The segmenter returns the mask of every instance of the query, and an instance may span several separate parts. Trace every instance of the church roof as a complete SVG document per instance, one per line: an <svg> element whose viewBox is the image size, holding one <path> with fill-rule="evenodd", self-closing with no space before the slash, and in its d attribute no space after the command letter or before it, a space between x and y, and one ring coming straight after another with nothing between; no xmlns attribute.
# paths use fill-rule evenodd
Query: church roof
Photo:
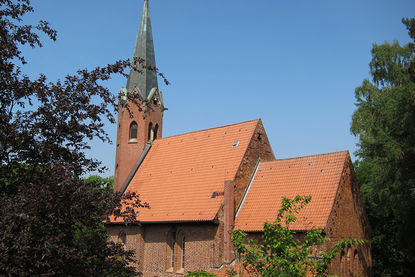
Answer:
<svg viewBox="0 0 415 277"><path fill-rule="evenodd" d="M224 180L234 180L235 176L245 154L249 143L260 120L254 120L241 123L159 139L154 142L151 148L126 191L134 191L139 193L142 200L149 203L151 209L141 209L138 218L139 222L172 222L195 221L211 221L215 219L223 200L223 196L212 197L213 192L224 192Z"/></svg>
<svg viewBox="0 0 415 277"><path fill-rule="evenodd" d="M346 160L349 156L347 151L325 154L266 162L262 162L259 167L236 217L235 228L246 231L261 231L263 228L263 223L267 221L272 222L276 219L277 213L281 206L282 197L293 198L298 195L302 196L311 195L312 197L311 202L303 208L297 216L297 221L291 224L290 228L297 231L308 230L314 227L318 227L325 228L329 218L335 199Z"/></svg>
<svg viewBox="0 0 415 277"><path fill-rule="evenodd" d="M140 58L144 59L144 65L152 67L156 67L154 47L151 24L151 20L150 16L149 5L147 0L145 0L142 12L141 19L133 55L131 62L134 62L134 58ZM139 70L143 71L141 72L131 69L127 82L127 88L126 86L128 92L133 92L136 87L138 88L143 99L147 99L150 92L153 88L158 88L157 72L153 70L144 69L139 65L137 65Z"/></svg>

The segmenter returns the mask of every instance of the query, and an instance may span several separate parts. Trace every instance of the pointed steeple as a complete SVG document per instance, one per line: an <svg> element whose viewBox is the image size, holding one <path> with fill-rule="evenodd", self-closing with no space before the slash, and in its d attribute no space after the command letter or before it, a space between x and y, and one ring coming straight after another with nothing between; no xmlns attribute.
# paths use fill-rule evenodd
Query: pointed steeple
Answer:
<svg viewBox="0 0 415 277"><path fill-rule="evenodd" d="M141 58L145 60L144 64L152 67L156 66L155 60L155 56L152 32L150 14L148 0L144 0L144 4L142 12L140 25L136 41L133 57L131 61L134 62L134 57ZM132 92L137 86L143 99L147 99L148 96L153 88L158 88L157 73L154 71L146 69L143 69L139 66L138 68L144 72L140 73L130 68L130 73L127 82L127 88L128 92Z"/></svg>

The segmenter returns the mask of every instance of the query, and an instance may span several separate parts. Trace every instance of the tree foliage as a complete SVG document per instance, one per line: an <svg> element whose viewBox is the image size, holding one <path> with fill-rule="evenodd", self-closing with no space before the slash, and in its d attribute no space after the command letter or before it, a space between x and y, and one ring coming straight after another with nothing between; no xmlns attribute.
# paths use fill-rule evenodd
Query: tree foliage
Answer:
<svg viewBox="0 0 415 277"><path fill-rule="evenodd" d="M84 69L55 82L49 82L44 74L36 78L31 78L21 73L26 61L21 49L25 44L33 48L42 46L40 38L43 34L55 41L57 34L46 21L41 20L37 26L25 24L24 15L34 11L29 0L0 0L0 224L0 276L44 276L48 275L69 276L127 276L136 274L135 269L129 265L133 259L133 252L124 250L123 246L108 241L103 222L110 215L123 218L127 223L135 220L137 208L145 207L136 194L114 194L95 180L83 180L79 177L92 171L104 169L97 160L86 156L85 150L89 148L88 141L94 138L106 142L110 141L104 127L103 118L115 123L113 114L117 107L118 99L103 84L115 74L123 74L130 65L129 61L118 61L113 64L89 70Z"/></svg>
<svg viewBox="0 0 415 277"><path fill-rule="evenodd" d="M198 270L196 271L188 272L186 275L186 277L214 277L217 275L207 272L208 271Z"/></svg>
<svg viewBox="0 0 415 277"><path fill-rule="evenodd" d="M114 178L113 176L109 177L102 177L98 175L92 175L85 179L86 182L91 183L92 183L92 186L97 187L102 190L108 192L112 192L114 188L113 189L114 182Z"/></svg>
<svg viewBox="0 0 415 277"><path fill-rule="evenodd" d="M359 138L359 147L356 153L358 159L355 164L357 176L366 210L373 229L372 242L375 275L382 276L388 274L392 276L408 276L415 271L415 244L413 237L415 230L415 162L415 47L413 42L402 46L395 40L394 43L374 44L372 50L372 59L370 66L371 81L366 79L360 87L356 88L355 95L357 108L354 112L351 127L352 133ZM415 19L403 19L403 23L407 26L411 38L415 41Z"/></svg>
<svg viewBox="0 0 415 277"><path fill-rule="evenodd" d="M123 275L130 276L135 275L135 269L130 265L133 260L133 251L125 251L122 245L109 242L103 222L105 215L113 214L133 222L135 214L128 210L122 209L127 205L132 208L138 208L146 205L133 195L122 197L109 191L103 191L100 186L81 180L76 180L69 174L61 174L62 168L58 167L48 171L48 176L25 185L21 185L16 195L3 200L0 210L0 273L4 274L22 276L54 275L63 276L116 276Z"/></svg>
<svg viewBox="0 0 415 277"><path fill-rule="evenodd" d="M311 196L298 196L293 199L282 198L282 207L278 212L276 220L272 223L265 222L261 242L248 238L245 232L238 230L232 231L232 241L235 246L238 255L242 258L244 267L249 273L260 276L284 276L288 277L305 276L328 276L328 267L331 261L339 252L339 250L355 244L363 244L363 240L349 239L345 239L337 243L329 251L323 251L319 250L318 246L329 240L324 234L323 229L313 229L305 233L302 239L298 238L295 232L290 230L289 225L296 221L296 215L298 211L311 201ZM317 256L313 256L317 250Z"/></svg>

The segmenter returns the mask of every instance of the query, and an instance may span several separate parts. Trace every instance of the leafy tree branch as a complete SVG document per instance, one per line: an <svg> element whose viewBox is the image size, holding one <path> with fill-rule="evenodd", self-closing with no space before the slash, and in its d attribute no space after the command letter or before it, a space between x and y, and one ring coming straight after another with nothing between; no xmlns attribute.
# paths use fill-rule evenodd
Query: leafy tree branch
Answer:
<svg viewBox="0 0 415 277"><path fill-rule="evenodd" d="M345 239L338 242L328 251L323 251L318 247L329 240L325 235L323 229L313 229L306 232L301 240L295 231L290 230L290 224L296 221L296 214L306 205L311 201L311 196L296 196L294 199L282 198L282 208L278 211L276 220L272 223L266 222L263 229L262 238L260 241L249 238L247 234L240 230L236 230L232 231L232 241L235 246L238 256L242 259L244 268L249 273L258 276L311 276L328 276L328 266L341 249L365 243L364 241L356 239ZM316 256L312 256L316 249L319 254Z"/></svg>

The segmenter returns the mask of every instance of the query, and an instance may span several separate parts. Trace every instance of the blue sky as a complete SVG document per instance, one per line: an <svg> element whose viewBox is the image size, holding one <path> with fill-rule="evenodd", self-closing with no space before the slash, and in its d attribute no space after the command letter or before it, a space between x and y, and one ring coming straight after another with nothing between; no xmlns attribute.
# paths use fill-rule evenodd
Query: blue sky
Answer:
<svg viewBox="0 0 415 277"><path fill-rule="evenodd" d="M258 118L262 119L276 157L285 158L344 150L356 151L356 140L350 133L350 122L354 108L354 90L369 74L370 50L373 43L397 40L404 44L410 40L401 21L402 17L413 17L415 13L415 0L397 0L393 1L377 0L320 1L240 0L150 0L150 6L157 65L173 85L166 86L159 80L165 103L169 110L164 113L163 132L164 137ZM34 0L35 13L28 20L47 19L58 31L58 42L45 42L44 48L25 51L29 64L23 68L26 73L35 77L42 71L52 81L81 69L111 63L117 60L131 57L138 27L143 0L110 1L106 0L74 0L70 1ZM89 154L99 159L111 169L106 175L112 175L115 157L115 145L104 144L94 140ZM127 83L121 76L106 83L115 94ZM116 126L108 124L107 129L114 142L116 137Z"/></svg>

